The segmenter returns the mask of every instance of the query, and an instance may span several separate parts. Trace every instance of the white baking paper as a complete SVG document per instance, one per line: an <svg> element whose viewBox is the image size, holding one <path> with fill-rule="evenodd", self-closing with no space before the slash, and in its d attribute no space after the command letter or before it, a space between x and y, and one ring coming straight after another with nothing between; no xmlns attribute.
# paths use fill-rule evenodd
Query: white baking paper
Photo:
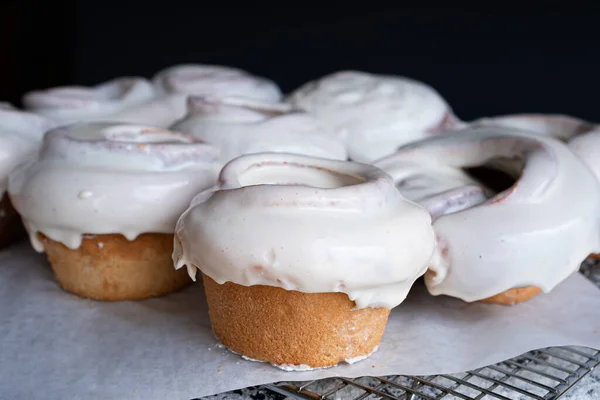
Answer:
<svg viewBox="0 0 600 400"><path fill-rule="evenodd" d="M266 364L246 361L219 346L211 330L201 286L197 284L181 292L158 299L136 302L105 303L81 299L60 290L54 282L51 270L43 256L34 253L25 242L0 254L0 399L144 399L189 399L258 384L280 381L301 381L336 376L355 377L360 376L402 374L423 375L458 372L501 361L533 349L556 345L578 345L600 348L600 290L580 274L575 274L551 293L513 307L465 303L456 299L429 296L422 285L415 286L406 302L393 311L378 352L363 362L310 372L285 372Z"/></svg>

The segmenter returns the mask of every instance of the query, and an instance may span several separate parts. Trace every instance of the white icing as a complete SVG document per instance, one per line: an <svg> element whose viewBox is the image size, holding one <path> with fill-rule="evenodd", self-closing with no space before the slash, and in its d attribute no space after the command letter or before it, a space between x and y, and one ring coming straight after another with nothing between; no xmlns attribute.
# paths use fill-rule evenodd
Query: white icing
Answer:
<svg viewBox="0 0 600 400"><path fill-rule="evenodd" d="M135 77L122 77L92 87L72 86L60 87L30 92L23 97L23 102L26 107L34 112L45 116L63 124L84 121L110 120L114 122L125 122L164 126L170 123L183 114L185 107L185 98L177 98L157 97L157 93L152 84L146 79Z"/></svg>
<svg viewBox="0 0 600 400"><path fill-rule="evenodd" d="M25 159L34 156L38 150L44 133L55 125L53 122L41 116L31 113L20 111L6 103L0 104L0 197L2 197L6 191L8 183L8 177L11 170Z"/></svg>
<svg viewBox="0 0 600 400"><path fill-rule="evenodd" d="M600 127L596 126L588 131L573 137L569 140L568 145L571 150L589 167L599 181L600 181Z"/></svg>
<svg viewBox="0 0 600 400"><path fill-rule="evenodd" d="M565 141L573 137L590 129L590 124L582 120L570 116L554 114L515 114L510 115L482 118L471 122L469 125L474 128L480 126L512 128L551 137Z"/></svg>
<svg viewBox="0 0 600 400"><path fill-rule="evenodd" d="M320 369L331 368L329 367L311 367L307 365L303 364L298 365L290 364L270 364L282 370L289 372L293 372L310 371Z"/></svg>
<svg viewBox="0 0 600 400"><path fill-rule="evenodd" d="M392 175L403 196L410 200L417 202L421 202L434 195L445 192L468 185L479 186L482 184L470 176L462 170L446 165L444 159L428 159L419 164L415 164L412 160L405 162L401 159L393 157L388 157L377 161L373 164Z"/></svg>
<svg viewBox="0 0 600 400"><path fill-rule="evenodd" d="M405 146L387 160L380 161L378 165L397 177L406 178L403 168L410 164L417 175L420 170L431 171L432 167L455 168L460 177L460 168L482 165L498 157L517 158L516 165L525 163L519 179L513 187L484 202L475 201L452 213L442 212L433 224L438 242L436 257L425 277L428 290L435 295L449 295L468 301L480 300L513 288L534 285L547 292L577 270L580 264L589 254L600 251L600 187L588 169L565 145L555 140L504 128L481 127L468 129L460 133L428 139ZM437 198L437 208L448 205L447 193L441 193ZM516 168L505 162L499 164L513 174Z"/></svg>
<svg viewBox="0 0 600 400"><path fill-rule="evenodd" d="M43 250L35 234L39 232L74 249L79 247L84 234L104 234L119 233L132 240L142 233L173 233L177 219L186 208L196 193L215 184L218 152L212 147L186 135L145 126L104 123L87 123L58 128L47 133L38 159L21 165L14 170L9 179L9 194L14 205L23 218L35 248L39 251Z"/></svg>
<svg viewBox="0 0 600 400"><path fill-rule="evenodd" d="M311 367L305 364L296 365L294 364L278 364L270 363L272 366L288 372L310 371L314 370L330 368L332 367ZM241 356L241 358L247 361L262 363L268 363L265 361L258 360L238 353L230 349L229 350L233 353Z"/></svg>
<svg viewBox="0 0 600 400"><path fill-rule="evenodd" d="M269 103L235 97L189 97L188 115L182 120L173 125L171 129L192 135L219 148L221 152L220 162L224 164L232 159L244 154L267 152L282 152L345 160L347 156L345 146L326 128L312 116L303 112L293 112L290 106L284 103Z"/></svg>
<svg viewBox="0 0 600 400"><path fill-rule="evenodd" d="M282 370L289 372L294 372L309 371L332 368L337 365L330 366L320 367L312 367L308 365L304 364L279 364L269 363L273 366ZM373 350L373 351L368 354L345 359L344 362L349 365L365 360L378 350L378 345ZM244 355L238 353L228 348L231 352L235 354L240 355L242 359L253 362L266 363L265 361L254 359Z"/></svg>
<svg viewBox="0 0 600 400"><path fill-rule="evenodd" d="M344 360L344 362L350 365L364 360L369 357L373 354L378 350L378 346L376 346L369 354L358 356L350 358Z"/></svg>
<svg viewBox="0 0 600 400"><path fill-rule="evenodd" d="M455 119L447 103L434 89L425 84L408 78L391 76L377 75L354 71L345 71L332 74L304 85L291 94L288 99L290 103L311 113L337 133L346 141L350 158L357 161L370 162L392 153L401 145L430 135L434 132L453 123Z"/></svg>
<svg viewBox="0 0 600 400"><path fill-rule="evenodd" d="M252 75L240 69L222 66L191 64L184 64L170 67L158 72L152 79L154 85L160 93L176 93L201 96L213 95L226 96L239 96L259 100L274 102L281 100L282 94L277 85L270 80Z"/></svg>
<svg viewBox="0 0 600 400"><path fill-rule="evenodd" d="M581 119L565 115L557 114L515 114L481 118L465 124L464 125L471 128L484 127L498 127L513 128L533 134L557 139L567 143L571 150L577 154L592 171L596 177L600 180L600 162L598 156L600 153L600 128L596 125Z"/></svg>
<svg viewBox="0 0 600 400"><path fill-rule="evenodd" d="M600 127L580 119L564 115L542 114L518 114L484 118L474 121L470 124L472 127L483 126L493 126L515 128L535 134L555 138L560 140L566 142L571 150L576 153L592 171L600 182Z"/></svg>
<svg viewBox="0 0 600 400"><path fill-rule="evenodd" d="M390 177L379 169L368 165L287 154L264 153L239 157L227 164L220 173L220 187L199 194L178 221L173 259L178 269L186 265L193 279L197 268L220 284L229 281L245 286L266 285L309 293L320 292L343 292L356 303L356 308L375 307L393 308L403 301L414 281L425 272L434 247L431 219L425 209L403 198L396 189Z"/></svg>

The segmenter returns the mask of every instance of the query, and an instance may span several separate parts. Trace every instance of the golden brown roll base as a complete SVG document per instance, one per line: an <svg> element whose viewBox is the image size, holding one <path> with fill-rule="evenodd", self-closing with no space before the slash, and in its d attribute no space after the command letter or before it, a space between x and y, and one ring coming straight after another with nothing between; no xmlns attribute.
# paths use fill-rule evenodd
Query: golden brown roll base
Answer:
<svg viewBox="0 0 600 400"><path fill-rule="evenodd" d="M203 278L210 318L215 335L223 344L233 351L255 360L264 361L277 365L303 365L315 368L333 366L345 360L371 354L379 344L386 325L390 310L383 308L369 308L353 311L354 304L345 293L303 293L275 287L258 285L248 287L228 282L221 285L203 273Z"/></svg>
<svg viewBox="0 0 600 400"><path fill-rule="evenodd" d="M75 250L70 249L60 243L48 238L42 234L38 234L55 274L59 284L64 290L85 298L108 301L127 300L137 300L160 296L180 289L191 282L185 269L175 270L171 256L173 249L173 234L146 233L139 236L131 242L119 234L96 235L84 237L81 246Z"/></svg>
<svg viewBox="0 0 600 400"><path fill-rule="evenodd" d="M26 236L24 227L21 219L17 212L12 205L8 196L5 193L0 201L0 249L5 248L17 240L25 237Z"/></svg>
<svg viewBox="0 0 600 400"><path fill-rule="evenodd" d="M512 305L526 301L533 297L541 291L538 287L532 286L526 286L528 287L516 288L510 289L491 297L481 300L481 302L504 305Z"/></svg>

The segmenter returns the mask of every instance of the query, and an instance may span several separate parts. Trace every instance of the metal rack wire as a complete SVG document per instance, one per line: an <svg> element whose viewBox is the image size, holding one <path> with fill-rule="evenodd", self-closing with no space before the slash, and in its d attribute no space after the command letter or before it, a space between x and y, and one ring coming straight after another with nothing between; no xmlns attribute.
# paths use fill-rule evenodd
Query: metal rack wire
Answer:
<svg viewBox="0 0 600 400"><path fill-rule="evenodd" d="M353 379L335 378L306 382L280 382L256 388L250 397L263 399L267 398L278 399L290 398L314 400L328 399L361 400L389 399L398 400L455 400L556 400L600 364L600 351L583 347L553 347L530 352L500 363L457 374L426 376L406 376L362 377ZM600 261L590 259L582 265L581 272L590 279L600 286ZM249 397L239 392L240 397Z"/></svg>
<svg viewBox="0 0 600 400"><path fill-rule="evenodd" d="M451 399L474 400L554 400L564 393L600 363L600 351L581 347L559 347L533 351L501 363L458 374L427 376L404 376L364 377L354 379L334 378L317 381L288 383L278 383L265 386L270 390L291 397L315 400L320 399L346 399L361 400L366 399L447 400Z"/></svg>

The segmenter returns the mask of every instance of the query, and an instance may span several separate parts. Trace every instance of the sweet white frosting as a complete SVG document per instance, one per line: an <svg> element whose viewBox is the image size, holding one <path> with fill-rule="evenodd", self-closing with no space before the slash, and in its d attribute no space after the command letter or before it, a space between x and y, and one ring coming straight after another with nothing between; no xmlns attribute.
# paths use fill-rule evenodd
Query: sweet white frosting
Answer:
<svg viewBox="0 0 600 400"><path fill-rule="evenodd" d="M515 128L535 134L545 136L552 137L566 142L573 152L578 155L593 172L600 182L600 127L578 118L563 115L545 114L518 114L484 118L471 122L470 126L474 127L481 126L493 126Z"/></svg>
<svg viewBox="0 0 600 400"><path fill-rule="evenodd" d="M460 188L472 186L478 189L484 185L472 177L462 170L444 165L442 160L427 160L421 164L416 164L412 161L404 162L404 160L389 156L375 162L375 165L384 170L393 176L397 186L401 192L403 196L410 200L420 203L425 201L431 197Z"/></svg>
<svg viewBox="0 0 600 400"><path fill-rule="evenodd" d="M592 171L598 180L600 181L600 126L594 126L584 133L572 137L568 142L569 147Z"/></svg>
<svg viewBox="0 0 600 400"><path fill-rule="evenodd" d="M192 135L219 148L221 153L221 162L224 164L232 159L244 154L267 152L284 152L326 158L345 160L347 156L345 145L312 116L304 112L291 110L291 106L285 103L270 103L236 97L212 97L189 97L188 102L188 113L186 117L172 126L171 129Z"/></svg>
<svg viewBox="0 0 600 400"><path fill-rule="evenodd" d="M226 96L237 96L260 100L275 102L281 100L283 96L278 86L273 82L265 78L252 75L245 71L235 68L215 65L183 64L170 67L158 72L152 80L159 93L176 93L201 96L213 95Z"/></svg>
<svg viewBox="0 0 600 400"><path fill-rule="evenodd" d="M600 180L600 139L600 127L578 118L572 117L566 115L544 114L517 114L483 118L471 122L470 125L474 127L481 126L501 126L520 129L526 131L539 135L553 137L567 143L569 147L592 171L598 180Z"/></svg>
<svg viewBox="0 0 600 400"><path fill-rule="evenodd" d="M343 292L356 302L356 308L375 307L393 308L403 301L414 281L425 272L434 249L434 241L430 217L426 210L401 196L390 177L379 169L368 165L287 154L264 153L240 157L227 164L221 172L219 187L198 195L177 223L173 259L178 269L186 265L193 279L197 268L220 284L228 281L247 286L266 285L309 293L322 292Z"/></svg>
<svg viewBox="0 0 600 400"><path fill-rule="evenodd" d="M217 174L215 163L219 153L214 148L187 135L150 127L126 124L88 123L61 127L47 133L38 159L21 165L12 172L9 182L9 193L14 206L23 218L33 244L38 251L44 251L36 236L38 231L74 250L80 246L83 234L121 234L131 241L143 233L173 233L177 219L187 207L195 194L214 185Z"/></svg>
<svg viewBox="0 0 600 400"><path fill-rule="evenodd" d="M18 164L30 157L35 155L38 150L42 140L43 134L54 126L53 122L41 116L31 113L20 111L13 107L7 103L0 103L0 197L2 197L6 191L8 183L8 177L11 170Z"/></svg>
<svg viewBox="0 0 600 400"><path fill-rule="evenodd" d="M311 371L315 370L326 369L334 367L335 366L316 367L312 367L308 365L304 364L278 364L270 363L272 366L288 372ZM343 362L349 365L365 360L373 354L379 349L377 345L370 354L353 357L346 359ZM240 355L243 359L248 361L262 363L266 363L266 361L257 360L247 356L243 355L232 350L228 348L226 349L237 355Z"/></svg>
<svg viewBox="0 0 600 400"><path fill-rule="evenodd" d="M341 71L304 85L291 94L288 99L290 103L313 114L346 141L350 158L357 161L370 162L392 153L401 145L428 136L436 131L452 125L456 121L449 106L435 90L426 84L404 77L377 75L354 71Z"/></svg>
<svg viewBox="0 0 600 400"><path fill-rule="evenodd" d="M469 125L474 128L479 126L498 127L512 128L545 136L551 137L565 141L577 135L585 132L589 130L592 125L580 119L564 115L556 114L515 114L509 115L482 118L471 122Z"/></svg>
<svg viewBox="0 0 600 400"><path fill-rule="evenodd" d="M469 186L456 188L452 193L442 191L437 197L429 197L427 207L433 207L437 218L433 224L438 243L436 256L425 278L428 289L434 295L450 295L470 302L483 299L513 288L534 285L546 293L579 268L580 263L591 253L600 251L600 187L589 170L566 146L558 141L505 128L479 127L406 145L387 159L377 164L396 177L400 192L407 178L403 168L410 165L414 174L454 168L461 177L463 168L483 165L500 157L505 161L496 164L510 173L515 173L515 166L524 165L516 183L509 189L483 202L481 196ZM449 195L462 191L465 201L455 212L443 211L444 207L454 207Z"/></svg>
<svg viewBox="0 0 600 400"><path fill-rule="evenodd" d="M43 115L56 121L61 124L67 124L75 122L108 120L116 122L124 122L163 126L170 124L184 113L185 107L185 97L165 96L159 98L156 91L150 81L136 77L122 77L92 87L70 86L54 88L27 93L23 98L24 105L33 112Z"/></svg>

